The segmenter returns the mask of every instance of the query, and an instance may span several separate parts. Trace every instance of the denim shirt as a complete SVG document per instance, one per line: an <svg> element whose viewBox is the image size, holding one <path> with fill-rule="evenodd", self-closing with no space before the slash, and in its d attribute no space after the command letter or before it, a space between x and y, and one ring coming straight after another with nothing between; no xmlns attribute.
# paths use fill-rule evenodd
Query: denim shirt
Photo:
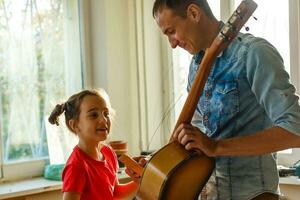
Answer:
<svg viewBox="0 0 300 200"><path fill-rule="evenodd" d="M237 37L232 42L215 60L196 109L192 123L197 126L208 136L215 139L222 139L250 135L262 130L275 126L281 127L288 130L293 133L300 135L300 108L298 98L295 94L295 88L289 81L289 75L284 69L283 60L275 48L265 40L261 38L257 38L249 34L245 34L239 33ZM243 200L250 199L264 192L278 193L278 176L275 159L272 154L264 154L266 155L241 157L233 156L228 156L216 157L215 176L215 197L211 199L230 200ZM200 52L193 57L189 70L188 83L188 90L189 90L204 54Z"/></svg>

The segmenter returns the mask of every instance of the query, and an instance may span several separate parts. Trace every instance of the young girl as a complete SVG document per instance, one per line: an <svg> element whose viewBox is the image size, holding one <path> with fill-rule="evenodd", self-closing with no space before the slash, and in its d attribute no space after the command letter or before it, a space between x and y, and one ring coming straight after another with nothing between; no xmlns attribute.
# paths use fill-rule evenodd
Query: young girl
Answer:
<svg viewBox="0 0 300 200"><path fill-rule="evenodd" d="M110 131L111 123L110 113L111 109L109 98L104 90L84 90L71 96L65 103L56 105L49 118L49 123L59 125L58 120L59 114L65 113L65 121L69 130L78 136L79 140L78 145L74 147L73 151L68 160L62 174L63 186L63 200L102 200L119 199L127 197L133 194L137 188L137 184L132 181L126 184L119 184L116 174L118 166L117 161L117 157L110 147L102 143L106 140Z"/></svg>

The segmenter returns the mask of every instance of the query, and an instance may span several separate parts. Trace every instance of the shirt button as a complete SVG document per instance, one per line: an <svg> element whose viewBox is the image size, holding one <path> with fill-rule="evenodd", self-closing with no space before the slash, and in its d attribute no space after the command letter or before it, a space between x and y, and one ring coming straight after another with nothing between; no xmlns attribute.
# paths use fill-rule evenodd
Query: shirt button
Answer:
<svg viewBox="0 0 300 200"><path fill-rule="evenodd" d="M208 120L208 116L206 115L204 115L204 120Z"/></svg>
<svg viewBox="0 0 300 200"><path fill-rule="evenodd" d="M209 97L209 92L207 90L205 93L206 98L207 97Z"/></svg>

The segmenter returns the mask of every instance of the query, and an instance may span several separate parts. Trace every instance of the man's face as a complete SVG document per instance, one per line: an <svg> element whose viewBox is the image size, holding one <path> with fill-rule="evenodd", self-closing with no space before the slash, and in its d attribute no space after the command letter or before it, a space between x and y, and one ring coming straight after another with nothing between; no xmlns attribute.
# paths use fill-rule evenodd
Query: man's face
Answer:
<svg viewBox="0 0 300 200"><path fill-rule="evenodd" d="M191 54L195 54L199 52L202 48L198 40L199 40L198 30L197 21L188 15L184 18L174 14L173 11L167 8L163 8L157 12L155 16L155 19L163 34L167 36L170 44L172 48L176 48L178 46L184 49L190 53Z"/></svg>

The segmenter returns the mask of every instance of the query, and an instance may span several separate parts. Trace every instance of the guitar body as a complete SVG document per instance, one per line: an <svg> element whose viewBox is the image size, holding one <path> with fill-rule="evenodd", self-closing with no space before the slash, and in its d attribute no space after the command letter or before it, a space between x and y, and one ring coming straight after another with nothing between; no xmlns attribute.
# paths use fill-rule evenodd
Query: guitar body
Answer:
<svg viewBox="0 0 300 200"><path fill-rule="evenodd" d="M171 142L155 153L151 158L144 169L140 185L139 191L137 196L141 199L154 200L158 199L161 200L192 200L197 199L199 194L209 178L214 168L214 160L206 156L198 154L198 153L185 150L182 145L176 142Z"/></svg>

